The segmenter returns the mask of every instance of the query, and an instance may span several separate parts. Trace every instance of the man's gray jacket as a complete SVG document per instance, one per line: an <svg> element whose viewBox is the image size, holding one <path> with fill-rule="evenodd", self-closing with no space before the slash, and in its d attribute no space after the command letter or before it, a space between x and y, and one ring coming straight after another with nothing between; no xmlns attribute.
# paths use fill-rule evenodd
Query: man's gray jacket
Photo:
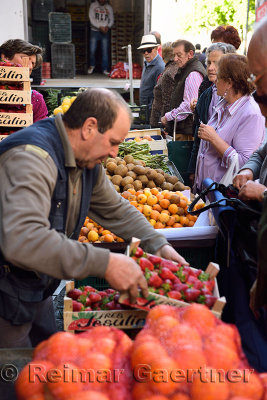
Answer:
<svg viewBox="0 0 267 400"><path fill-rule="evenodd" d="M253 174L253 178L254 180L259 179L259 182L264 185L267 186L267 143L263 144L258 150L254 152L242 169L243 170L248 168L248 169L252 170Z"/></svg>

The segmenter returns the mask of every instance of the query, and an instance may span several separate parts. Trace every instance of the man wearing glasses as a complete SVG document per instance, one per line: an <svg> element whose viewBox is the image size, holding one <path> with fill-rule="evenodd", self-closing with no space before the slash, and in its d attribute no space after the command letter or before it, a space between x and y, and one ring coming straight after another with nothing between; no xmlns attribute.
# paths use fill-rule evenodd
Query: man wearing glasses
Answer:
<svg viewBox="0 0 267 400"><path fill-rule="evenodd" d="M267 307L267 213L267 142L262 147L253 154L243 168L234 179L233 183L239 190L239 197L244 200L257 200L262 203L262 214L258 228L258 272L257 279L251 290L250 306L257 317L259 315L258 311L263 307ZM251 73L250 81L254 82L256 91L252 94L254 98L259 105L263 115L267 118L267 43L266 39L267 35L267 17L265 17L258 26L252 37L248 50L248 60Z"/></svg>
<svg viewBox="0 0 267 400"><path fill-rule="evenodd" d="M147 118L150 119L150 115L154 96L153 91L158 79L159 75L164 71L165 65L163 60L158 53L159 44L158 44L155 36L151 34L142 36L141 45L137 48L143 52L145 60L141 78L139 98L140 98L140 105L148 105L148 113Z"/></svg>

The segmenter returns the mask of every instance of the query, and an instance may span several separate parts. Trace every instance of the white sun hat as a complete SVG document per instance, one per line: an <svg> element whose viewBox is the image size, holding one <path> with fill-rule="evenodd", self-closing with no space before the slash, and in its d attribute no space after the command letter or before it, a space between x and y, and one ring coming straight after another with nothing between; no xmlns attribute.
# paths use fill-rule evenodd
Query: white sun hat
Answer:
<svg viewBox="0 0 267 400"><path fill-rule="evenodd" d="M150 34L146 35L144 35L141 40L141 45L136 49L140 49L156 47L160 46L160 44L158 44L155 36Z"/></svg>

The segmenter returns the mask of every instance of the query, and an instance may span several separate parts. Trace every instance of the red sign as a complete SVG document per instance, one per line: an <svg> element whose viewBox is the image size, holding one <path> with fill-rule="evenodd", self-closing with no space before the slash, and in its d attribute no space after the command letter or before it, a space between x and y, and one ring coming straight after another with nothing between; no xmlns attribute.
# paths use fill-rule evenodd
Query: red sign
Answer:
<svg viewBox="0 0 267 400"><path fill-rule="evenodd" d="M257 7L259 8L256 8L256 22L260 21L266 14L267 16L267 1L263 1L265 2L257 2L262 4Z"/></svg>

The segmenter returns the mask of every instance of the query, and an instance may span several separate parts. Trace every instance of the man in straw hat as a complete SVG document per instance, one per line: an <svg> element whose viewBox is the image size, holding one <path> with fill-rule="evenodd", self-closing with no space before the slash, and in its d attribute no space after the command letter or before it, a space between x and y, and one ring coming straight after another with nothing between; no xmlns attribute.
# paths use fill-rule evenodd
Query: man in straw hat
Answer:
<svg viewBox="0 0 267 400"><path fill-rule="evenodd" d="M142 74L140 86L140 105L148 105L148 113L147 117L149 118L152 106L153 98L153 91L158 79L159 75L164 71L165 65L163 60L158 53L159 44L158 44L155 36L151 34L143 35L140 46L137 49L142 51L145 59Z"/></svg>

